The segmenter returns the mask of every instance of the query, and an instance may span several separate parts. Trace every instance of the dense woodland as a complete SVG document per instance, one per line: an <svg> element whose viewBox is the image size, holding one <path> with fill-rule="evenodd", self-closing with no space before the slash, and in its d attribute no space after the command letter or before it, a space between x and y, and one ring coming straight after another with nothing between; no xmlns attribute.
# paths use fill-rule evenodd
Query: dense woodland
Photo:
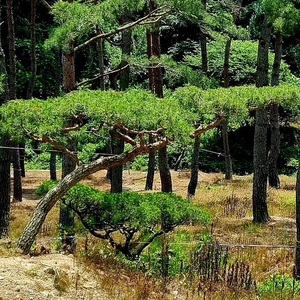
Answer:
<svg viewBox="0 0 300 300"><path fill-rule="evenodd" d="M60 214L61 235L65 243L74 246L74 210L90 234L106 240L130 260L137 260L144 249L157 237L171 231L177 226L194 222L207 223L209 218L204 211L173 195L171 169L191 169L190 180L187 188L187 198L191 199L195 194L198 182L198 171L222 171L226 180L230 180L233 174L253 174L252 210L254 223L264 224L270 220L267 201L267 186L280 189L280 180L278 174L295 175L298 169L299 145L300 79L300 49L299 44L300 2L296 0L260 0L254 1L232 0L163 1L149 0L56 1L34 0L19 1L7 0L1 2L0 68L1 84L0 132L1 136L0 161L0 238L9 235L9 213L11 192L15 201L22 201L22 178L30 166L50 169L50 179L57 180L56 170L62 167L62 179L46 186L44 195L18 241L18 246L27 254L50 209L61 199ZM122 193L122 173L125 168L147 171L145 190L153 190L154 170L159 170L162 193L143 197L129 193L119 199L115 194ZM75 185L89 175L105 168L111 181L111 195L106 195ZM297 240L300 240L300 196L297 182L296 202ZM144 247L135 247L132 243L134 233L144 231ZM101 215L110 209L117 211L133 211L130 220L123 215ZM296 278L300 277L300 250L296 247ZM125 242L119 243L111 235L116 231L123 233ZM10 169L13 164L14 190L10 191Z"/></svg>

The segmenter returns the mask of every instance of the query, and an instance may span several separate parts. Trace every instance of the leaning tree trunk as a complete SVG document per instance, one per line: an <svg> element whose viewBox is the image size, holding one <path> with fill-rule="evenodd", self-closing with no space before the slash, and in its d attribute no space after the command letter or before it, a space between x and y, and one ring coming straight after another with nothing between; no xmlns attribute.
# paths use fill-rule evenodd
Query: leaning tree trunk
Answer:
<svg viewBox="0 0 300 300"><path fill-rule="evenodd" d="M189 198L195 196L195 193L198 181L198 177L199 161L200 140L200 136L196 137L195 136L194 145L191 166L191 177L188 185L187 198Z"/></svg>
<svg viewBox="0 0 300 300"><path fill-rule="evenodd" d="M259 223L264 223L268 221L269 217L267 203L267 176L268 172L267 157L267 127L268 125L266 108L262 108L256 111L255 129L254 138L254 145L253 164L254 168L252 201L253 209L253 221ZM271 27L268 23L266 16L265 16L258 49L257 66L257 70L256 87L268 86L268 55L271 32Z"/></svg>
<svg viewBox="0 0 300 300"><path fill-rule="evenodd" d="M270 106L270 136L271 134L270 149L268 155L269 177L269 185L278 189L280 188L280 180L278 174L277 165L278 155L280 140L279 112L279 107L277 103L273 102ZM282 52L282 35L279 31L276 36L275 51L275 55L274 59L272 72L271 85L274 86L279 85L280 66L281 62Z"/></svg>
<svg viewBox="0 0 300 300"><path fill-rule="evenodd" d="M108 157L102 157L91 163L81 165L72 172L66 176L53 188L40 200L29 222L26 226L16 246L23 250L24 253L28 253L48 213L58 200L72 187L81 180L90 175L98 171L106 169L110 167L114 167L122 165L135 158L140 154L155 151L166 145L168 141L164 140L152 144L136 147L131 150L121 154Z"/></svg>

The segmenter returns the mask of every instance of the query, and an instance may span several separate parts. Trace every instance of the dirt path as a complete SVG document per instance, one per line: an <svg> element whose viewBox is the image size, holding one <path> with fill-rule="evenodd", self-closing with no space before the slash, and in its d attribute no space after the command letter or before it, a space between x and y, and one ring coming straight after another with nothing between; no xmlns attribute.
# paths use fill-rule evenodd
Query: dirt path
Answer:
<svg viewBox="0 0 300 300"><path fill-rule="evenodd" d="M88 270L81 264L74 259L73 255L48 254L35 257L17 256L19 257L0 257L0 299L7 300L27 300L32 299L36 300L49 299L96 299L100 300L109 298L98 286L98 281L90 269Z"/></svg>

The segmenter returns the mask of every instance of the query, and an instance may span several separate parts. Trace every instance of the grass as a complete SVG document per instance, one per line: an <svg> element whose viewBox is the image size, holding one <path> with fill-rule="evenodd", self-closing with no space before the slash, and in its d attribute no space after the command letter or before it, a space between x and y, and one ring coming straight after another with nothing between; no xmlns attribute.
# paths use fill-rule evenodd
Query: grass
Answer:
<svg viewBox="0 0 300 300"><path fill-rule="evenodd" d="M88 270L95 272L100 285L112 299L184 299L188 300L201 299L256 299L261 285L270 285L269 281L274 275L292 277L295 257L294 249L282 246L294 246L296 234L295 219L295 177L281 176L281 190L268 188L268 204L271 221L264 225L252 224L252 176L234 176L233 180L225 181L222 174L207 174L199 172L199 183L195 197L190 201L209 211L212 216L212 223L205 228L201 226L183 226L177 229L178 234L174 241L179 242L184 240L188 245L180 247L172 244L168 247L172 251L178 251L182 253L176 257L179 263L185 259L181 258L187 256L196 244L207 238L220 244L230 244L221 248L228 250L227 267L243 263L249 266L253 283L250 291L238 285L228 285L227 281L214 281L195 279L191 280L184 270L187 262L183 262L182 273L172 277L166 283L160 274L155 275L139 271L132 266L125 264L116 258L116 252L108 244L90 236L85 237L83 232L78 233L82 238L78 239L78 243L76 256L85 263ZM18 203L12 204L11 239L16 239L21 233L30 216L36 202L33 199L32 203L27 202L22 204ZM47 217L37 239L45 242L48 238L57 236L58 213L59 209L58 203ZM143 190L146 173L131 171L124 171L124 186L128 189ZM294 291L283 289L274 289L268 287L267 291L259 295L259 299L300 299L299 295ZM174 191L185 197L189 176L189 171L172 172ZM84 182L102 190L109 190L109 184L104 171L91 176ZM41 178L33 182L35 174L33 170L29 175L30 185L37 186L39 181L46 180ZM10 248L0 244L0 253L10 253ZM159 189L159 178L156 174L154 186ZM274 247L255 247L246 245L274 245ZM229 271L238 272L236 276L242 278L242 271ZM243 248L237 244L245 244Z"/></svg>

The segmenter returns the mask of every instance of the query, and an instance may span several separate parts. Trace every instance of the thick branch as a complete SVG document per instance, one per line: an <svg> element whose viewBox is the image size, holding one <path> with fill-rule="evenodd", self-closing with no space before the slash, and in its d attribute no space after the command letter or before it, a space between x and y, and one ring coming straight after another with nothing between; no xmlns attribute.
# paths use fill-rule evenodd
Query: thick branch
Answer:
<svg viewBox="0 0 300 300"><path fill-rule="evenodd" d="M92 78L81 82L76 85L76 87L83 86L81 85L87 84L93 81L103 77L106 76L112 75L113 74L117 74L127 69L130 65L128 63L127 65L123 67L116 70L111 71L104 74L100 74L95 77Z"/></svg>
<svg viewBox="0 0 300 300"><path fill-rule="evenodd" d="M159 231L153 234L153 235L149 237L147 241L140 244L137 248L135 253L136 257L140 257L139 256L144 249L151 244L152 241L157 237L163 234L165 232L163 231Z"/></svg>
<svg viewBox="0 0 300 300"><path fill-rule="evenodd" d="M41 143L45 143L47 142L53 146L55 148L59 150L63 153L70 157L71 159L75 161L78 166L80 162L77 156L72 152L51 138L47 136L43 136L42 138L37 137L33 134L30 132L29 132L24 128L25 131L28 137L33 140Z"/></svg>
<svg viewBox="0 0 300 300"><path fill-rule="evenodd" d="M224 120L224 116L219 116L215 121L208 125L204 126L200 126L192 133L190 134L191 138L195 138L202 134L203 133L211 129L216 127L217 126Z"/></svg>
<svg viewBox="0 0 300 300"><path fill-rule="evenodd" d="M162 13L160 13L160 15L164 14L164 15L169 13L172 9L170 7L166 6L161 6L163 7L158 8L155 10L154 10L144 17L141 18L133 22L132 22L120 27L113 31L106 33L102 33L90 39L74 48L74 50L75 52L87 46L93 42L97 41L99 39L106 38L110 36L114 35L120 32L131 28L135 26L136 25L140 24L146 20L153 17L156 17L156 13L162 10L166 9L166 11Z"/></svg>

